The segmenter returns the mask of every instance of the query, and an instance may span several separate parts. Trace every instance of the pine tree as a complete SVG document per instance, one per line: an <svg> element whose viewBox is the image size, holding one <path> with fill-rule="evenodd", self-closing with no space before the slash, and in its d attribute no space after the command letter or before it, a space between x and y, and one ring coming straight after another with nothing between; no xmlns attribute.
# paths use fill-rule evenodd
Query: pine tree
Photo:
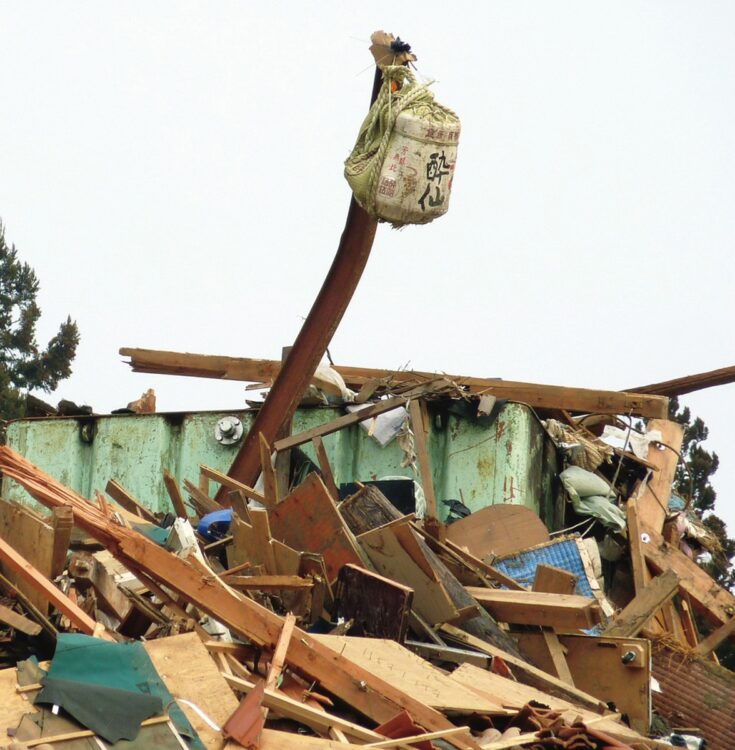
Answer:
<svg viewBox="0 0 735 750"><path fill-rule="evenodd" d="M53 391L62 380L69 377L79 338L77 325L68 317L44 349L40 349L36 340L36 328L41 312L36 300L39 289L39 282L33 269L26 263L19 260L16 248L6 243L4 227L0 221L0 418L6 420L23 416L25 412L25 395L35 389L47 392Z"/></svg>
<svg viewBox="0 0 735 750"><path fill-rule="evenodd" d="M675 397L670 400L669 415L671 419L684 425L684 434L681 454L683 459L678 465L673 486L675 492L685 498L690 499L691 507L701 516L706 515L703 520L704 525L714 533L722 546L722 553L713 555L712 560L702 565L717 582L729 589L735 585L735 572L731 560L735 554L735 540L728 538L726 523L713 512L717 495L710 480L719 467L719 459L716 453L705 450L701 444L709 437L709 431L703 420L698 417L693 420L689 407L679 408L679 400Z"/></svg>

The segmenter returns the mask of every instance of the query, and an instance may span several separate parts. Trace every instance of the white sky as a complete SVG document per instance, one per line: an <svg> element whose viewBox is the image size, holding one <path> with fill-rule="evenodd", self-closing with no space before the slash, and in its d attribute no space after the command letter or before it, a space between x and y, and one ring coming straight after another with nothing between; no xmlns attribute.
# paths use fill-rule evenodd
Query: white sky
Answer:
<svg viewBox="0 0 735 750"><path fill-rule="evenodd" d="M293 340L322 282L338 244L350 196L341 171L365 112L372 81L369 35L381 27L412 43L421 75L434 79L437 98L457 111L464 123L450 212L432 225L395 231L381 225L364 278L330 348L336 363L377 367L399 366L555 384L618 389L733 364L733 237L735 233L735 6L728 2L453 2L392 3L300 2L0 2L0 213L7 236L41 278L42 340L47 340L68 312L79 322L82 340L72 376L50 400L67 397L104 411L124 405L150 386L157 390L159 410L241 407L245 396L242 384L132 374L116 353L122 345L273 359ZM685 398L712 430L707 446L720 454L718 512L735 527L735 385Z"/></svg>

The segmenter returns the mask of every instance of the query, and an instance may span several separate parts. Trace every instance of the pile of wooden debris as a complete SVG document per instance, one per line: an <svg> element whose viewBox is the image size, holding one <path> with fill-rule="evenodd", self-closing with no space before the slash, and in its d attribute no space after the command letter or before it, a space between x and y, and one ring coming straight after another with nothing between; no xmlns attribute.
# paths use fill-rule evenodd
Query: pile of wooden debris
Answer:
<svg viewBox="0 0 735 750"><path fill-rule="evenodd" d="M261 479L257 489L234 476L203 465L198 484L163 473L171 512L155 514L113 480L88 500L10 448L0 448L3 482L20 484L51 515L18 503L0 501L0 658L0 728L14 747L155 747L370 748L662 748L694 734L708 737L710 747L732 747L733 674L714 663L713 649L734 633L735 597L715 583L680 547L681 525L668 508L682 437L682 427L665 419L667 399L655 394L613 393L455 377L339 368L345 386L356 388L359 409L301 434L283 436L271 446L260 434ZM568 506L568 521L588 521L585 536L547 527L528 507L493 502L451 524L440 518L426 438L431 404L460 400L488 410L488 397L522 401L556 422L550 432L569 465L599 453L601 465L589 473L612 488L605 500L624 519L618 527L595 504ZM369 421L400 406L406 408L419 479L426 501L421 513L402 513L375 484L358 484L356 492L342 500L321 438L349 425ZM239 360L204 362L202 357L126 350L139 370L183 374L227 376L267 383L279 364ZM605 450L599 436L615 417L578 418L591 413L647 415L651 448L644 459L624 446ZM304 443L313 444L320 468L290 485L278 473L279 456ZM143 659L153 675L138 683L120 678L132 658ZM87 690L101 703L94 717L85 712ZM669 725L651 728L652 702ZM105 648L103 660L93 658L94 645ZM714 701L708 681L717 683Z"/></svg>

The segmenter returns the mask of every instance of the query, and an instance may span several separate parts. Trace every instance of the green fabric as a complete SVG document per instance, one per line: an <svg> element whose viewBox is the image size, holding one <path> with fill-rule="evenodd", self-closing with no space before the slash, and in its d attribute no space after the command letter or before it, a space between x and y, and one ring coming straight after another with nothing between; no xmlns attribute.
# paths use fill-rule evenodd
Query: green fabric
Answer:
<svg viewBox="0 0 735 750"><path fill-rule="evenodd" d="M114 743L121 739L132 740L137 736L142 722L146 719L161 714L163 707L162 698L109 687L95 686L74 681L55 679L49 676L44 679L44 687L36 699L36 704L58 705L83 726L93 731L109 743Z"/></svg>
<svg viewBox="0 0 735 750"><path fill-rule="evenodd" d="M133 529L144 535L146 537L160 546L165 547L171 529L165 529L149 523L137 523L133 525Z"/></svg>
<svg viewBox="0 0 735 750"><path fill-rule="evenodd" d="M79 634L60 634L49 673L43 681L44 687L35 702L59 704L85 726L112 742L124 737L130 739L137 734L142 714L155 715L167 709L174 724L181 733L192 739L192 747L204 750L203 745L183 713L160 678L141 643L136 642L113 643ZM130 738L133 721L136 726Z"/></svg>
<svg viewBox="0 0 735 750"><path fill-rule="evenodd" d="M61 714L55 715L46 707L35 713L25 715L16 730L15 737L22 742L44 737L52 737L57 735L73 733L83 728L79 723ZM105 747L109 750L164 750L181 750L181 746L168 724L156 724L142 727L136 738L132 741L122 740L115 743L105 743ZM66 741L57 745L60 750L100 750L95 736Z"/></svg>

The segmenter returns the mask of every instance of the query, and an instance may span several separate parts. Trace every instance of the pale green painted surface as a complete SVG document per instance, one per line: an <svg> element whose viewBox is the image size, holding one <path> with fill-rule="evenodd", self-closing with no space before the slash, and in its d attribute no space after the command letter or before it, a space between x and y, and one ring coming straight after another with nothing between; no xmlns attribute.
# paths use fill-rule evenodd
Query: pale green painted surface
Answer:
<svg viewBox="0 0 735 750"><path fill-rule="evenodd" d="M95 489L103 490L109 479L115 479L145 505L156 511L171 509L161 477L165 468L183 482L184 478L196 483L201 463L227 471L241 443L225 447L214 439L214 426L223 415L236 414L248 429L254 416L248 412L202 412L185 414L117 415L81 419L71 418L21 420L8 426L8 444L27 458L86 497L91 497ZM494 423L488 426L452 414L432 415L429 446L440 515L447 514L441 499L460 499L473 511L494 503L521 503L539 513L549 525L554 527L556 454L530 409L517 404L505 404ZM383 448L358 426L354 426L323 438L337 483L394 476L414 477L411 469L400 467L404 456L396 441ZM334 419L342 413L337 409L299 409L294 420L294 433ZM26 502L29 496L12 482L4 480L4 496ZM94 424L95 435L90 444L80 438L82 424ZM314 460L312 445L305 445L304 451Z"/></svg>

